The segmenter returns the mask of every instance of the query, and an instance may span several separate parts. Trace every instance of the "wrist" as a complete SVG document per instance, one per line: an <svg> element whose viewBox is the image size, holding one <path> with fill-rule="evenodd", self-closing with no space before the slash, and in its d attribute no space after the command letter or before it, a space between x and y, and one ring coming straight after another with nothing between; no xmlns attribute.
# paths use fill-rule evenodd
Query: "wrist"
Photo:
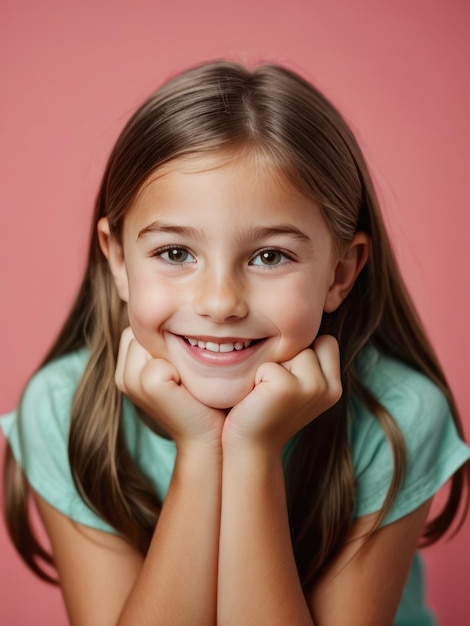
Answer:
<svg viewBox="0 0 470 626"><path fill-rule="evenodd" d="M177 452L177 461L181 462L190 463L193 461L200 461L205 460L208 462L214 462L221 461L222 457L222 446L220 438L204 437L198 438L180 438L175 441Z"/></svg>
<svg viewBox="0 0 470 626"><path fill-rule="evenodd" d="M225 487L232 493L234 489L249 493L253 490L258 494L264 493L267 488L269 492L274 485L284 485L284 472L281 455L269 448L261 446L249 446L243 449L229 446L223 449L223 463L222 476Z"/></svg>
<svg viewBox="0 0 470 626"><path fill-rule="evenodd" d="M227 462L234 463L239 463L245 467L252 466L266 467L274 465L282 465L282 446L271 442L237 438L238 439L223 440L222 450L224 466Z"/></svg>
<svg viewBox="0 0 470 626"><path fill-rule="evenodd" d="M277 433L247 433L239 431L232 424L226 423L221 440L224 457L229 454L236 456L276 458L280 458L283 450L284 444L280 439Z"/></svg>

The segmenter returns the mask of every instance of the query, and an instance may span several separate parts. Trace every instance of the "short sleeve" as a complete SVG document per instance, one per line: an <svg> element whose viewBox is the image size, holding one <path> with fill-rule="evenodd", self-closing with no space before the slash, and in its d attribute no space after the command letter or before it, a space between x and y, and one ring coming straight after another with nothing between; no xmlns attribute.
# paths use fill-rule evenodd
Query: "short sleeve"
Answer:
<svg viewBox="0 0 470 626"><path fill-rule="evenodd" d="M87 355L85 350L58 359L50 363L33 377L26 388L19 409L1 418L0 423L14 455L22 467L32 488L47 502L68 517L82 524L109 532L116 532L87 507L77 491L72 478L68 457L68 439L72 403L77 383L80 378L86 363Z"/></svg>
<svg viewBox="0 0 470 626"><path fill-rule="evenodd" d="M420 373L392 359L387 358L374 351L368 357L368 368L362 368L362 378L364 383L392 416L400 429L405 441L407 456L407 470L403 484L384 523L390 523L411 512L435 494L460 466L470 458L470 450L458 435L447 401L440 389ZM372 415L358 401L352 400L351 405L351 421L350 440L356 484L355 516L358 517L372 513L380 509L386 496L393 472L393 463L390 446L384 432L377 419Z"/></svg>

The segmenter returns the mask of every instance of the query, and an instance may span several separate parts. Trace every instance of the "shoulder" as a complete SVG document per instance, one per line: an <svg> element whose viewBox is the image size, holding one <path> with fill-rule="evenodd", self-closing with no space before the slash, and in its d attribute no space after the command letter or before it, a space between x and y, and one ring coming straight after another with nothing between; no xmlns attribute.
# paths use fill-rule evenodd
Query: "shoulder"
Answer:
<svg viewBox="0 0 470 626"><path fill-rule="evenodd" d="M77 386L85 368L88 358L88 353L85 349L60 357L48 363L34 374L26 386L17 410L11 414L10 421L14 426L8 438L15 452L16 446L20 454L20 447L25 448L39 444L49 436L59 436L64 439L67 435L70 419L70 411Z"/></svg>
<svg viewBox="0 0 470 626"><path fill-rule="evenodd" d="M70 419L70 412L75 392L88 360L88 351L82 350L65 355L50 362L33 375L26 387L17 410L11 414L10 428L5 432L15 455L27 472L28 465L46 453L49 458L62 459L62 450L66 451Z"/></svg>
<svg viewBox="0 0 470 626"><path fill-rule="evenodd" d="M357 372L362 383L388 411L400 427L406 438L409 430L415 439L419 431L427 431L432 428L445 426L448 422L450 414L448 403L441 389L436 385L425 375L408 365L381 353L369 345L360 356L357 365ZM363 422L376 423L376 419L365 411L361 405L352 401L352 411L355 419Z"/></svg>
<svg viewBox="0 0 470 626"><path fill-rule="evenodd" d="M16 459L22 467L33 490L47 502L68 517L86 525L105 530L112 530L88 508L80 497L73 482L68 455L68 439L72 404L77 386L82 376L88 360L88 353L85 349L62 356L52 361L39 370L31 379L27 385L18 409L2 419L2 427L9 444Z"/></svg>
<svg viewBox="0 0 470 626"><path fill-rule="evenodd" d="M452 420L447 401L443 393L433 382L420 372L401 362L382 354L372 347L368 346L359 357L356 368L357 374L361 382L390 414L400 428L408 447L413 447L415 443L421 439L425 439L428 434L447 427ZM382 429L376 417L368 411L358 399L352 398L350 403L351 431L352 441L355 448L359 448L363 454L365 448L371 448L375 445L380 445L384 442Z"/></svg>
<svg viewBox="0 0 470 626"><path fill-rule="evenodd" d="M372 346L368 346L360 357L359 368L363 382L379 396L386 400L400 402L402 398L424 401L428 399L430 407L437 400L441 406L448 404L441 389L424 374L410 365L382 353Z"/></svg>
<svg viewBox="0 0 470 626"><path fill-rule="evenodd" d="M405 442L407 462L405 479L394 507L388 519L390 521L408 513L434 494L470 455L468 448L458 436L450 409L444 394L433 382L420 372L401 362L380 353L372 347L367 347L360 356L357 365L357 372L361 381L393 418L399 428ZM350 404L350 443L356 482L358 515L371 513L379 509L388 489L394 468L391 446L378 420L357 399L352 398Z"/></svg>
<svg viewBox="0 0 470 626"><path fill-rule="evenodd" d="M22 408L29 405L32 402L42 401L53 398L57 402L71 400L75 392L77 386L82 376L88 360L88 351L84 349L78 351L66 354L48 363L33 375L26 387L21 404Z"/></svg>

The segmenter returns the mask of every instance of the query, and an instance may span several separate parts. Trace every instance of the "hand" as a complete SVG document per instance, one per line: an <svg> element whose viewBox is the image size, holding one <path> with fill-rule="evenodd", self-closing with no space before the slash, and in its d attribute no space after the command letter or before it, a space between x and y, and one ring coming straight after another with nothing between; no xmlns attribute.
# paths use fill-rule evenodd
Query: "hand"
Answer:
<svg viewBox="0 0 470 626"><path fill-rule="evenodd" d="M224 426L223 439L224 446L253 445L270 448L280 453L285 443L295 434L319 415L335 404L340 398L342 393L339 348L337 341L331 336L325 335L317 338L312 347L304 350L290 360L280 364L266 363L260 366L257 372L254 389L229 412Z"/></svg>
<svg viewBox="0 0 470 626"><path fill-rule="evenodd" d="M115 379L118 389L124 393L139 407L162 427L177 444L199 441L220 443L221 434L225 416L223 412L207 407L195 399L182 384L178 371L169 361L153 357L137 342L130 327L122 332L116 369Z"/></svg>

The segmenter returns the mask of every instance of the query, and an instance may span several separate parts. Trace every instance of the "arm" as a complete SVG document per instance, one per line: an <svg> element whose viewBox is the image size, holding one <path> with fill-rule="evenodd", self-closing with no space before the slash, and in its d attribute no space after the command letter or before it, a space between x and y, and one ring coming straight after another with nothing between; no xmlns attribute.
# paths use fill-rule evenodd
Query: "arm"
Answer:
<svg viewBox="0 0 470 626"><path fill-rule="evenodd" d="M175 468L170 485L154 535L140 574L124 607L119 624L148 624L204 626L216 623L218 542L220 518L222 455L220 440L225 414L198 403L181 384L178 372L169 362L151 357L134 338L131 329L123 332L116 372L116 383L145 413L155 418L176 443L177 453Z"/></svg>
<svg viewBox="0 0 470 626"><path fill-rule="evenodd" d="M219 623L224 626L242 623L247 625L265 623L276 625L316 626L335 626L346 623L351 626L383 626L392 624L415 550L423 529L430 503L426 503L405 517L380 529L366 541L364 537L373 525L374 515L356 521L342 550L306 599L303 594L296 568L290 537L282 465L277 459L250 451L224 457L223 484L223 498L219 577Z"/></svg>
<svg viewBox="0 0 470 626"><path fill-rule="evenodd" d="M314 350L306 349L289 362L281 364L268 363L261 366L258 370L253 391L232 410L227 417L222 436L223 454L222 506L219 557L218 623L224 626L242 623L247 625L260 623L308 625L312 624L310 613L299 580L291 544L281 454L286 442L315 416L320 414L335 403L341 395L338 345L332 337L320 337L315 341Z"/></svg>
<svg viewBox="0 0 470 626"><path fill-rule="evenodd" d="M174 439L177 449L175 468L150 547L144 559L122 538L79 526L56 511L38 497L38 505L50 539L71 623L75 625L155 625L208 626L216 621L218 542L220 518L221 476L222 464L220 438L224 415L197 403L180 383L177 372L168 362L151 358L128 331L123 335L116 372L116 384L151 417L158 417L159 424Z"/></svg>
<svg viewBox="0 0 470 626"><path fill-rule="evenodd" d="M383 527L374 533L369 539L365 539L365 534L373 527L374 519L373 515L358 519L353 526L345 546L310 594L309 604L316 623L327 626L345 623L352 626L392 626L411 563L419 542L432 501L428 500L414 511L393 523Z"/></svg>
<svg viewBox="0 0 470 626"><path fill-rule="evenodd" d="M220 509L221 460L219 449L201 447L178 452L174 473L151 544L140 573L124 608L119 624L166 625L208 626L216 621L218 540Z"/></svg>
<svg viewBox="0 0 470 626"><path fill-rule="evenodd" d="M38 506L50 540L70 623L75 626L102 626L122 624L202 625L215 624L217 552L220 461L216 452L194 450L178 457L175 470L156 530L145 560L123 538L78 525L37 497Z"/></svg>
<svg viewBox="0 0 470 626"><path fill-rule="evenodd" d="M260 624L310 626L312 622L298 576L291 543L284 487L284 479L281 461L269 455L250 450L231 451L224 453L222 514L221 523L219 569L219 596L218 623L222 626L238 625L253 626Z"/></svg>
<svg viewBox="0 0 470 626"><path fill-rule="evenodd" d="M223 435L223 477L219 564L218 622L222 625L268 623L277 625L334 626L344 623L361 626L381 626L392 623L411 561L424 524L428 508L428 503L397 522L381 529L365 542L365 536L373 526L374 516L357 520L342 550L317 584L308 598L304 597L297 572L290 538L281 455L283 443L306 422L306 415L318 414L337 399L339 362L329 339L322 338L314 347L315 352L306 350L282 368L273 364L260 373L254 391L228 416Z"/></svg>

